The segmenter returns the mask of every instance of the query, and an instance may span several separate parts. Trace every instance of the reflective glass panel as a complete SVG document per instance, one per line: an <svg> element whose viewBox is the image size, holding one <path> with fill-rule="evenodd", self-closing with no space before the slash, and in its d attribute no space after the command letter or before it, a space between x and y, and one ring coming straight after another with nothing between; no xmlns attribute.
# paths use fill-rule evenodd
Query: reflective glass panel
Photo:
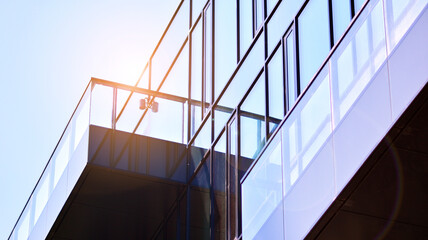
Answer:
<svg viewBox="0 0 428 240"><path fill-rule="evenodd" d="M332 132L331 125L330 91L329 84L328 64L316 78L306 94L302 98L291 113L282 128L283 133L284 155L284 165L287 166L284 173L286 194L304 171L313 158L323 145Z"/></svg>
<svg viewBox="0 0 428 240"><path fill-rule="evenodd" d="M283 53L280 47L274 54L274 55L268 64L268 89L269 111L269 127L270 131L273 131L282 119L284 115L284 95L285 91L284 87L283 68Z"/></svg>
<svg viewBox="0 0 428 240"><path fill-rule="evenodd" d="M253 17L252 13L253 11L252 4L253 4L251 0L240 0L239 3L239 25L240 29L239 30L240 54L240 58L241 60L250 45L252 41L253 37Z"/></svg>
<svg viewBox="0 0 428 240"><path fill-rule="evenodd" d="M193 0L191 1L193 5L192 8L192 23L193 25L196 21L198 17L201 13L205 4L208 1L206 0Z"/></svg>
<svg viewBox="0 0 428 240"><path fill-rule="evenodd" d="M228 174L228 183L229 181L228 194L229 201L228 208L229 212L228 217L228 227L230 231L228 235L233 239L238 238L238 218L239 214L238 209L238 192L240 186L238 176L238 168L237 143L237 122L235 117L229 125L229 150L227 162Z"/></svg>
<svg viewBox="0 0 428 240"><path fill-rule="evenodd" d="M273 51L277 44L281 39L286 31L289 27L296 15L305 1L306 0L294 0L290 1L282 1L279 6L270 20L267 24L268 46L268 55Z"/></svg>
<svg viewBox="0 0 428 240"><path fill-rule="evenodd" d="M240 108L240 126L241 124L240 133L241 149L240 156L246 158L251 159L255 159L263 146L266 140L265 115L265 87L264 74L261 74L255 85L249 94L245 99L243 103Z"/></svg>
<svg viewBox="0 0 428 240"><path fill-rule="evenodd" d="M144 72L139 83L138 83L137 87L148 89L149 77L149 67L151 66L147 66L147 67Z"/></svg>
<svg viewBox="0 0 428 240"><path fill-rule="evenodd" d="M193 136L196 131L199 127L203 117L201 109L202 105L202 43L202 27L201 21L199 21L191 34L192 53L191 62L192 63L191 70L191 97L192 101L191 108L191 135Z"/></svg>
<svg viewBox="0 0 428 240"><path fill-rule="evenodd" d="M191 153L190 158L190 168L189 172L192 173L196 168L211 145L211 123L210 119L207 119L207 120L203 125L200 131L196 137L191 147L190 146Z"/></svg>
<svg viewBox="0 0 428 240"><path fill-rule="evenodd" d="M232 112L236 107L247 91L253 82L263 65L264 61L264 41L263 35L260 35L252 49L246 59L241 66L230 84L227 88L224 94L215 109L215 136L217 136L222 127L225 125L230 115L228 113Z"/></svg>
<svg viewBox="0 0 428 240"><path fill-rule="evenodd" d="M367 7L357 20L351 30L347 35L331 59L332 73L332 85L333 103L335 122L335 126L337 126L352 106L355 101L365 88L379 68L384 62L386 58L386 51L385 34L382 2L380 0L374 7L369 15ZM368 7L372 7L370 2Z"/></svg>
<svg viewBox="0 0 428 240"><path fill-rule="evenodd" d="M267 11L267 16L269 15L275 6L277 4L278 0L268 0L266 1L267 7L266 5Z"/></svg>
<svg viewBox="0 0 428 240"><path fill-rule="evenodd" d="M226 197L226 137L224 132L214 147L213 158L213 184L214 198L213 207L215 230L214 235L214 239L226 239L226 215L227 217L226 209L227 211L226 204L227 204Z"/></svg>
<svg viewBox="0 0 428 240"><path fill-rule="evenodd" d="M137 93L134 92L131 96L121 115L117 120L116 125L116 129L123 131L129 132L133 132L137 125L145 110L140 108L140 101L145 100L148 104L148 96L143 94ZM130 91L126 91L118 91L118 99L121 99L130 94Z"/></svg>
<svg viewBox="0 0 428 240"><path fill-rule="evenodd" d="M388 28L389 52L390 54L394 48L404 35L415 20L419 14L424 8L427 4L427 0L387 0L385 6L386 4L386 10L388 25L387 23Z"/></svg>
<svg viewBox="0 0 428 240"><path fill-rule="evenodd" d="M333 26L334 42L336 43L340 38L349 25L351 18L351 1L337 0L332 0L333 20Z"/></svg>
<svg viewBox="0 0 428 240"><path fill-rule="evenodd" d="M205 108L207 108L211 105L212 101L212 56L212 52L213 48L212 41L212 10L211 5L207 5L209 6L205 9L204 22L204 39L205 43L204 48L204 90L205 95L204 98L205 104Z"/></svg>
<svg viewBox="0 0 428 240"><path fill-rule="evenodd" d="M174 59L178 53L180 48L184 42L188 32L189 26L189 3L185 0L181 5L181 6L171 25L166 34L162 40L156 52L152 59L151 72L151 90L157 90L161 82L165 76Z"/></svg>
<svg viewBox="0 0 428 240"><path fill-rule="evenodd" d="M358 13L361 9L363 5L367 0L354 0L354 3L355 13ZM398 0L400 1L402 0Z"/></svg>
<svg viewBox="0 0 428 240"><path fill-rule="evenodd" d="M296 76L295 71L296 73L295 54L295 36L294 31L291 31L287 36L284 41L285 43L284 49L286 58L285 57L286 65L286 81L287 97L288 109L291 109L294 105L298 95L297 94L297 83Z"/></svg>
<svg viewBox="0 0 428 240"><path fill-rule="evenodd" d="M283 239L283 222L282 187L282 151L280 137L276 137L270 144L268 148L248 175L242 185L242 217L243 239L265 239L268 235L270 239Z"/></svg>
<svg viewBox="0 0 428 240"><path fill-rule="evenodd" d="M300 91L304 90L329 53L330 47L330 30L329 25L328 0L310 0L298 19L299 58L300 74Z"/></svg>
<svg viewBox="0 0 428 240"><path fill-rule="evenodd" d="M188 66L189 62L189 55L188 44L186 43L176 61L172 67L171 71L168 73L167 77L161 87L160 92L166 93L186 98L188 97L188 82L189 70Z"/></svg>
<svg viewBox="0 0 428 240"><path fill-rule="evenodd" d="M103 127L110 128L112 127L112 121L113 99L113 88L106 86L96 84L92 90L91 101L91 109L90 120L91 124Z"/></svg>
<svg viewBox="0 0 428 240"><path fill-rule="evenodd" d="M209 156L199 170L190 185L190 194L189 217L189 239L210 239L210 212L211 207L210 190L210 161Z"/></svg>
<svg viewBox="0 0 428 240"><path fill-rule="evenodd" d="M263 4L264 0L253 0L255 1L253 6L255 7L254 12L255 23L255 27L256 31L255 32L260 28L264 20L264 13Z"/></svg>
<svg viewBox="0 0 428 240"><path fill-rule="evenodd" d="M148 109L138 128L136 132L138 134L160 139L171 141L179 143L187 143L187 101L183 99L179 100L180 99L171 99L161 98L157 97L152 104L152 106L156 104L156 112L153 107Z"/></svg>
<svg viewBox="0 0 428 240"><path fill-rule="evenodd" d="M236 1L224 0L217 0L215 3L215 64L215 85L214 83L215 91L215 98L217 98L231 76L232 72L235 70L237 61L237 44Z"/></svg>

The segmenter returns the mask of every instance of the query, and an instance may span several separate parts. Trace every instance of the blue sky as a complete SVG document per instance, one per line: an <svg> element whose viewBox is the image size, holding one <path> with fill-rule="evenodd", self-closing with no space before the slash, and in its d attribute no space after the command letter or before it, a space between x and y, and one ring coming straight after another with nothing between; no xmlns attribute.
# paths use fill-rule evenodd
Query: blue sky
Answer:
<svg viewBox="0 0 428 240"><path fill-rule="evenodd" d="M178 4L179 0L117 0L65 1L43 0L36 1L24 0L0 1L0 160L0 239L7 238L33 189L59 138L91 77L97 77L129 84L135 83L156 44Z"/></svg>

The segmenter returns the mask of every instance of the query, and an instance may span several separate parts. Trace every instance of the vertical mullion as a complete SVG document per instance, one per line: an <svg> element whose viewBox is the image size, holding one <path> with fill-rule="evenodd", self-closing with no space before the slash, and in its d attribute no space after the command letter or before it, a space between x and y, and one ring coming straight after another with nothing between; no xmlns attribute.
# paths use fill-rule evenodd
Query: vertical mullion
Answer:
<svg viewBox="0 0 428 240"><path fill-rule="evenodd" d="M334 38L334 30L333 13L332 0L328 0L329 16L330 35L330 49L333 48L335 39Z"/></svg>
<svg viewBox="0 0 428 240"><path fill-rule="evenodd" d="M236 223L235 230L235 238L239 238L240 235L242 230L241 227L241 203L240 198L241 200L241 194L239 177L239 173L240 165L239 167L240 153L240 129L241 131L240 123L240 119L238 113L237 115L238 111L237 113L235 113L236 128L235 145L236 143L235 150L235 167L234 176L236 196L235 199L235 225Z"/></svg>
<svg viewBox="0 0 428 240"><path fill-rule="evenodd" d="M288 75L287 77L288 69L288 61L286 49L286 39L288 35L285 35L280 41L280 46L278 50L276 51L282 51L282 60L281 58L282 66L282 72L283 90L282 88L284 105L283 107L284 113L284 117L287 113L289 108L288 103L288 93L289 89L288 84ZM292 29L292 27L290 31L291 33Z"/></svg>
<svg viewBox="0 0 428 240"><path fill-rule="evenodd" d="M355 5L354 0L349 0L351 5L351 19L355 16L356 12L355 14Z"/></svg>
<svg viewBox="0 0 428 240"><path fill-rule="evenodd" d="M237 12L236 16L237 22L237 63L239 63L240 57L240 7L239 0L236 0Z"/></svg>
<svg viewBox="0 0 428 240"><path fill-rule="evenodd" d="M214 7L215 3L214 1L216 0L211 0L211 22L212 26L211 31L212 31L211 34L212 41L211 42L212 46L210 46L211 48L211 80L211 104L214 103L214 97L215 99L214 93L215 85L214 74L215 70L214 72L215 48L215 43L214 45L215 37L215 11ZM212 128L214 128L214 124L212 124ZM211 134L214 135L214 134L215 133Z"/></svg>
<svg viewBox="0 0 428 240"><path fill-rule="evenodd" d="M258 0L252 0L252 39L253 39L257 31L257 25L256 27L257 23L257 5L256 1Z"/></svg>
<svg viewBox="0 0 428 240"><path fill-rule="evenodd" d="M296 90L297 92L296 97L299 98L297 97L301 94L300 79L300 63L299 50L298 31L299 31L298 26L298 19L299 18L295 17L294 22L294 29L295 34L294 38L295 44L295 49L294 53L295 61L296 68L295 66L296 72Z"/></svg>
<svg viewBox="0 0 428 240"><path fill-rule="evenodd" d="M206 35L205 31L206 27L205 26L206 22L205 15L205 9L202 11L200 23L202 24L202 44L201 42L202 50L201 48L202 54L201 58L202 56L201 66L200 66L202 69L201 74L202 72L201 81L202 81L201 88L202 86L201 93L201 119L202 121L205 115L205 110L206 90L206 84L205 73L206 69L205 67L206 61L205 59L206 55L205 51L206 49L205 47L206 43L205 38L206 40Z"/></svg>
<svg viewBox="0 0 428 240"><path fill-rule="evenodd" d="M191 29L192 25L192 21L193 9L193 0L189 0L189 25L188 29Z"/></svg>
<svg viewBox="0 0 428 240"><path fill-rule="evenodd" d="M210 162L210 178L210 203L210 233L211 239L215 239L215 224L214 226L215 219L214 212L215 214L214 206L214 202L215 200L213 183L214 183L213 177L214 175L214 147L212 147L210 152L209 155L211 161Z"/></svg>
<svg viewBox="0 0 428 240"><path fill-rule="evenodd" d="M188 35L189 42L189 46L188 51L189 51L188 56L189 54L188 65L188 73L189 71L188 78L188 128L187 130L188 134L187 143L188 145L191 138L191 128L192 116L191 111L193 102L192 99L191 93L192 71L192 40L191 31Z"/></svg>

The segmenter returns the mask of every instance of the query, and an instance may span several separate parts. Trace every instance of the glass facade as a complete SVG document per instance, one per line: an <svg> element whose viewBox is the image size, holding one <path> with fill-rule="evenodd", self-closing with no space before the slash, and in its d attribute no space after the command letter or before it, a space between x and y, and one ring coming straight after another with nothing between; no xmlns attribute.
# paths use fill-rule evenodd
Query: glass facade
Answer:
<svg viewBox="0 0 428 240"><path fill-rule="evenodd" d="M362 1L318 0L303 1L219 0L198 1L184 0L179 3L176 13L135 87L113 84L100 80L93 80L63 136L12 234L12 239L25 239L43 212L51 193L60 182L72 154L87 135L87 126L92 125L177 143L185 149L185 154L176 173L170 173L186 185L157 232L153 239L175 238L180 239L284 239L303 238L330 204L335 194L328 195L308 213L310 217L299 219L301 225L293 230L294 223L286 215L289 208L288 197L319 161L320 152L333 148L332 137L353 110L355 104L364 93L412 24L428 3L422 0L405 1L381 0ZM319 183L327 193L339 191L344 188L327 175ZM332 162L325 162L325 175L334 168Z"/></svg>

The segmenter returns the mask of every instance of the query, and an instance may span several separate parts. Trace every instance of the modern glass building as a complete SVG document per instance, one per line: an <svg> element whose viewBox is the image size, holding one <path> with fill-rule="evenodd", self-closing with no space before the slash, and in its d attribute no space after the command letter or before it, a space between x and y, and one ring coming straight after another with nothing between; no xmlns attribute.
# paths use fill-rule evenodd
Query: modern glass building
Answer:
<svg viewBox="0 0 428 240"><path fill-rule="evenodd" d="M182 0L134 87L92 78L8 239L11 239L315 239L369 239L378 238L417 239L428 235L428 86L428 0Z"/></svg>

